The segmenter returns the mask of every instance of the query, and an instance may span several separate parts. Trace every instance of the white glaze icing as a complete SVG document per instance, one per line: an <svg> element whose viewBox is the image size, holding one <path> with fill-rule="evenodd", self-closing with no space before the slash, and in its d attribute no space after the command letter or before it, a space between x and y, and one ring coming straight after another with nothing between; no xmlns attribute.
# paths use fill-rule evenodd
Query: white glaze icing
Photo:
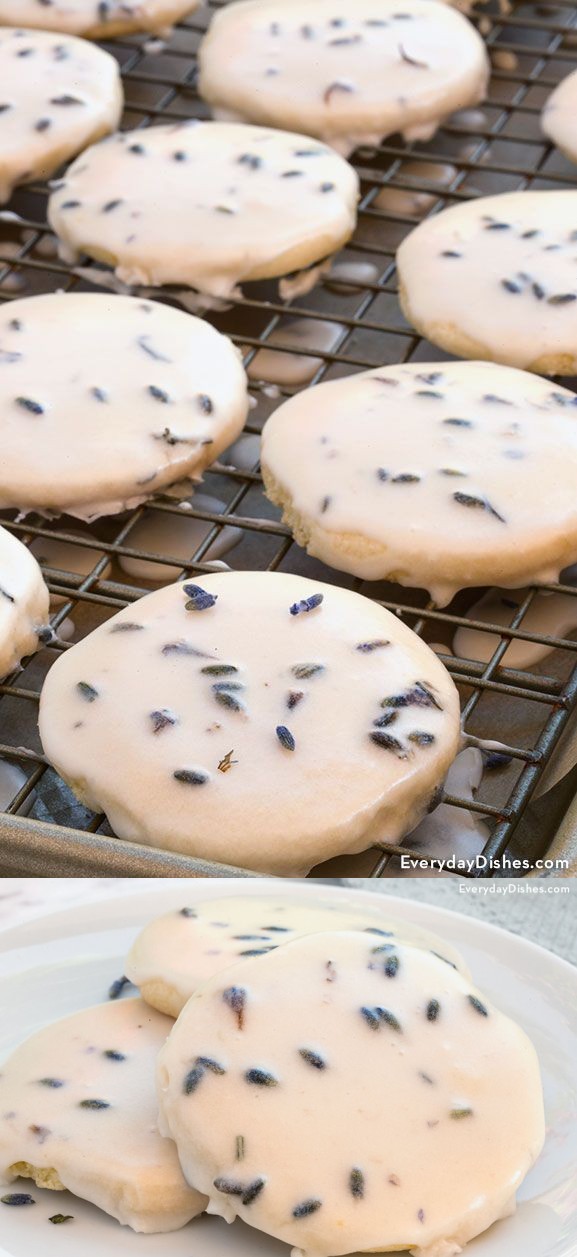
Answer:
<svg viewBox="0 0 577 1257"><path fill-rule="evenodd" d="M134 31L160 31L181 19L198 7L200 0L104 0L58 0L0 0L0 25L30 27L99 39L104 39Z"/></svg>
<svg viewBox="0 0 577 1257"><path fill-rule="evenodd" d="M341 905L332 900L305 900L237 894L214 900L206 900L155 919L147 924L134 942L125 964L125 973L140 990L147 1002L174 1017L178 1015L194 991L209 978L243 958L256 954L266 954L277 946L307 934L338 930L364 930L376 940L380 934L383 942L396 937L415 946L434 951L463 972L467 971L461 956L437 936L405 922L396 924L383 917L380 904L362 909L350 906L343 894Z"/></svg>
<svg viewBox="0 0 577 1257"><path fill-rule="evenodd" d="M406 139L431 138L442 119L454 110L484 99L490 67L484 44L468 21L448 5L422 0L407 0L400 10L395 0L357 0L353 10L341 0L241 0L218 11L199 50L199 92L216 113L303 132L319 137L347 156L360 143L378 143L381 138L399 130Z"/></svg>
<svg viewBox="0 0 577 1257"><path fill-rule="evenodd" d="M386 578L429 589L437 602L445 605L459 588L495 583L511 587L552 580L577 554L577 430L574 394L536 376L487 363L449 362L390 366L322 384L290 399L277 410L264 427L261 461L267 495L284 509L284 516L300 544L332 566L370 580Z"/></svg>
<svg viewBox="0 0 577 1257"><path fill-rule="evenodd" d="M358 178L351 166L330 149L303 136L243 125L195 121L119 134L85 152L67 171L63 185L49 199L49 221L69 253L86 253L115 267L118 279L129 284L186 284L216 298L231 297L240 282L280 276L312 266L342 246L355 228ZM110 213L102 213L104 203L119 202ZM316 276L305 274L301 282L310 285Z"/></svg>
<svg viewBox="0 0 577 1257"><path fill-rule="evenodd" d="M49 608L49 595L38 564L28 548L14 535L0 526L0 678L4 677L18 665L23 657L38 649L38 630L48 624Z"/></svg>
<svg viewBox="0 0 577 1257"><path fill-rule="evenodd" d="M0 309L0 506L65 512L82 517L111 513L135 497L140 500L186 477L199 479L203 471L241 431L248 411L246 381L239 354L231 342L206 323L167 305L121 296L55 293L10 303Z"/></svg>
<svg viewBox="0 0 577 1257"><path fill-rule="evenodd" d="M203 1210L206 1200L184 1182L173 1143L161 1138L157 1129L154 1081L155 1060L171 1026L171 1021L139 1000L124 1000L83 1010L38 1031L15 1051L3 1068L0 1080L0 1173L10 1181L19 1174L51 1189L67 1188L138 1232L176 1231Z"/></svg>
<svg viewBox="0 0 577 1257"><path fill-rule="evenodd" d="M479 198L451 207L421 223L403 241L397 253L401 303L406 317L428 340L462 357L477 357L545 373L574 374L577 370L577 190L548 191L532 190Z"/></svg>
<svg viewBox="0 0 577 1257"><path fill-rule="evenodd" d="M47 757L88 807L103 807L117 836L269 873L302 874L323 858L398 839L422 817L457 751L460 737L458 695L447 671L423 642L394 616L358 594L288 574L239 571L203 577L154 592L108 621L57 660L47 676L40 703L40 733ZM218 601L198 611L190 588L199 585ZM292 605L322 593L324 600L311 610L291 614Z"/></svg>
<svg viewBox="0 0 577 1257"><path fill-rule="evenodd" d="M542 129L544 133L567 157L570 161L577 162L577 129L575 123L575 119L577 107L577 71L573 71L564 78L549 96L543 108L541 119Z"/></svg>
<svg viewBox="0 0 577 1257"><path fill-rule="evenodd" d="M7 201L16 185L47 176L86 145L115 128L120 120L123 98L118 63L108 52L72 37L59 38L44 31L0 29L0 203Z"/></svg>
<svg viewBox="0 0 577 1257"><path fill-rule="evenodd" d="M468 1240L514 1209L514 1194L543 1146L543 1107L537 1055L525 1032L495 1008L460 974L429 953L400 945L386 951L364 934L343 932L302 938L217 975L189 1000L158 1057L158 1080L162 1130L176 1141L185 1176L210 1197L208 1210L231 1220L236 1217L293 1245L308 1257L327 1257L359 1251L408 1249L419 1257L456 1254Z"/></svg>

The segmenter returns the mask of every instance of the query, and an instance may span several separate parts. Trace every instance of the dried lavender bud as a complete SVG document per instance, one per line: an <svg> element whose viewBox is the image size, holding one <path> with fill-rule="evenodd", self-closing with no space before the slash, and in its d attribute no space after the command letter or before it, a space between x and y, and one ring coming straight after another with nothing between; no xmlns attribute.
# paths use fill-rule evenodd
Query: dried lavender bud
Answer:
<svg viewBox="0 0 577 1257"><path fill-rule="evenodd" d="M186 918L197 918L198 916L196 909L189 907L184 907L178 911L180 915Z"/></svg>
<svg viewBox="0 0 577 1257"><path fill-rule="evenodd" d="M56 1078L46 1077L38 1080L38 1084L53 1089L57 1089L65 1085L64 1082Z"/></svg>
<svg viewBox="0 0 577 1257"><path fill-rule="evenodd" d="M108 1102L98 1099L87 1099L80 1102L78 1106L83 1109L94 1110L102 1110L111 1107Z"/></svg>
<svg viewBox="0 0 577 1257"><path fill-rule="evenodd" d="M435 999L431 999L427 1005L426 1016L428 1021L432 1022L437 1020L440 1012L440 1006L439 1001Z"/></svg>
<svg viewBox="0 0 577 1257"><path fill-rule="evenodd" d="M399 714L397 710L393 710L384 713L373 721L373 726L377 728L383 728L392 724L398 720L398 716Z"/></svg>
<svg viewBox="0 0 577 1257"><path fill-rule="evenodd" d="M133 986L132 982L124 975L112 983L107 994L109 999L118 999L126 985Z"/></svg>
<svg viewBox="0 0 577 1257"><path fill-rule="evenodd" d="M321 605L325 597L322 593L316 593L291 605L289 609L291 616L296 616L301 613L310 611Z"/></svg>
<svg viewBox="0 0 577 1257"><path fill-rule="evenodd" d="M212 1058L200 1056L196 1058L196 1065L202 1068L207 1069L214 1074L220 1076L226 1073L225 1068Z"/></svg>
<svg viewBox="0 0 577 1257"><path fill-rule="evenodd" d="M577 296L572 293L566 293L550 296L552 297L547 298L547 303L553 305L558 305L570 303L576 300Z"/></svg>
<svg viewBox="0 0 577 1257"><path fill-rule="evenodd" d="M349 1182L350 1191L353 1197L359 1199L364 1196L364 1191L365 1181L363 1172L359 1168L355 1167L350 1171Z"/></svg>
<svg viewBox="0 0 577 1257"><path fill-rule="evenodd" d="M31 1195L24 1193L11 1193L1 1197L0 1202L9 1206L20 1207L30 1205L34 1205L36 1202Z"/></svg>
<svg viewBox="0 0 577 1257"><path fill-rule="evenodd" d="M346 82L338 80L330 84L323 94L323 99L324 103L329 103L332 95L338 92L342 92L350 94L354 92L354 87Z"/></svg>
<svg viewBox="0 0 577 1257"><path fill-rule="evenodd" d="M235 1159L238 1161L243 1160L245 1155L245 1141L244 1136L240 1135L236 1137L235 1146Z"/></svg>
<svg viewBox="0 0 577 1257"><path fill-rule="evenodd" d="M304 696L304 693L301 691L289 691L286 704L288 709L291 710L298 705Z"/></svg>
<svg viewBox="0 0 577 1257"><path fill-rule="evenodd" d="M418 681L412 688L397 695L385 698L381 704L382 707L403 708L408 706L427 707L434 707L438 710L443 710L441 706L435 697L431 687L422 682Z"/></svg>
<svg viewBox="0 0 577 1257"><path fill-rule="evenodd" d="M242 1031L244 1024L244 1015L246 1007L247 997L247 991L243 988L232 986L223 991L222 997L224 1001L236 1015L238 1028Z"/></svg>
<svg viewBox="0 0 577 1257"><path fill-rule="evenodd" d="M37 415L41 415L45 412L45 408L38 402L29 398L20 396L15 399L16 404L30 413Z"/></svg>
<svg viewBox="0 0 577 1257"><path fill-rule="evenodd" d="M76 689L80 696L87 702L92 703L98 696L98 691L93 686L86 682L81 681L77 683Z"/></svg>
<svg viewBox="0 0 577 1257"><path fill-rule="evenodd" d="M265 1180L262 1178L258 1178L245 1189L240 1202L245 1206L249 1206L260 1194L265 1185Z"/></svg>
<svg viewBox="0 0 577 1257"><path fill-rule="evenodd" d="M295 750L296 745L294 737L285 725L278 725L276 728L276 734L279 741L284 748L291 752Z"/></svg>
<svg viewBox="0 0 577 1257"><path fill-rule="evenodd" d="M402 45L399 45L399 53L402 60L407 63L415 67L422 68L430 68L428 63L416 59L407 54Z"/></svg>
<svg viewBox="0 0 577 1257"><path fill-rule="evenodd" d="M206 1073L203 1067L199 1065L195 1065L186 1075L183 1084L183 1094L188 1095L193 1094L196 1090L200 1082Z"/></svg>
<svg viewBox="0 0 577 1257"><path fill-rule="evenodd" d="M376 650L389 646L390 642L383 639L378 639L371 641L363 642L356 645L355 649L362 653L371 653Z"/></svg>
<svg viewBox="0 0 577 1257"><path fill-rule="evenodd" d="M124 1061L126 1060L126 1056L118 1050L112 1049L108 1049L103 1051L102 1055L107 1059L117 1062Z"/></svg>
<svg viewBox="0 0 577 1257"><path fill-rule="evenodd" d="M254 1085L268 1087L273 1087L278 1085L278 1081L272 1073L258 1068L251 1068L245 1072L244 1076L246 1081Z"/></svg>
<svg viewBox="0 0 577 1257"><path fill-rule="evenodd" d="M292 674L298 679L309 679L325 671L324 665L312 663L295 664L291 669Z"/></svg>
<svg viewBox="0 0 577 1257"><path fill-rule="evenodd" d="M169 643L162 647L161 653L166 656L174 654L207 658L206 652L196 649L188 642L182 640Z"/></svg>
<svg viewBox="0 0 577 1257"><path fill-rule="evenodd" d="M137 344L148 356L157 361L161 361L167 363L169 363L173 360L163 354L154 347L150 342L150 336L146 335L143 335L137 338Z"/></svg>
<svg viewBox="0 0 577 1257"><path fill-rule="evenodd" d="M396 1031L401 1032L401 1026L397 1019L392 1012L379 1006L371 1007L364 1006L360 1010L361 1014L372 1030L379 1030L383 1022Z"/></svg>
<svg viewBox="0 0 577 1257"><path fill-rule="evenodd" d="M211 398L205 394L198 394L197 401L200 408L205 414L211 414L214 408Z"/></svg>
<svg viewBox="0 0 577 1257"><path fill-rule="evenodd" d="M168 404L170 401L170 397L166 391L154 385L149 385L147 389L148 393L156 400L164 404Z"/></svg>
<svg viewBox="0 0 577 1257"><path fill-rule="evenodd" d="M213 1186L220 1192L227 1195L233 1195L242 1196L245 1190L244 1185L237 1181L229 1179L223 1177L219 1177L213 1181Z"/></svg>
<svg viewBox="0 0 577 1257"><path fill-rule="evenodd" d="M185 584L182 589L189 599L185 604L185 610L201 611L213 607L217 601L218 595L213 595L206 591L196 584Z"/></svg>
<svg viewBox="0 0 577 1257"><path fill-rule="evenodd" d="M451 967L456 970L457 969L457 965L439 953L431 949L430 950L430 954L432 954L439 959Z"/></svg>
<svg viewBox="0 0 577 1257"><path fill-rule="evenodd" d="M322 1203L319 1199L309 1199L297 1205L292 1211L292 1215L295 1219L307 1216L317 1211L321 1207Z"/></svg>
<svg viewBox="0 0 577 1257"><path fill-rule="evenodd" d="M425 1218L425 1214L423 1208L419 1209L417 1214L418 1220L422 1223L424 1223Z"/></svg>
<svg viewBox="0 0 577 1257"><path fill-rule="evenodd" d="M272 945L267 947L260 948L254 949L247 949L240 952L239 955L243 957L248 957L267 954L266 953L275 949Z"/></svg>
<svg viewBox="0 0 577 1257"><path fill-rule="evenodd" d="M451 1119L455 1120L459 1120L473 1115L473 1112L471 1108L458 1108L450 1111L450 1115Z"/></svg>
<svg viewBox="0 0 577 1257"><path fill-rule="evenodd" d="M394 955L390 955L385 962L383 969L385 975L390 978L394 978L399 971L400 963L398 956Z"/></svg>
<svg viewBox="0 0 577 1257"><path fill-rule="evenodd" d="M476 1012L485 1017L489 1016L487 1007L473 994L468 994L467 998L470 1004L475 1010Z"/></svg>
<svg viewBox="0 0 577 1257"><path fill-rule="evenodd" d="M225 689L213 685L212 689L214 700L220 705L231 711L238 712L242 712L246 711L244 703L230 692L231 687Z"/></svg>
<svg viewBox="0 0 577 1257"><path fill-rule="evenodd" d="M200 786L206 784L209 779L209 775L203 771L184 769L180 769L173 772L174 779L184 784L196 786Z"/></svg>
<svg viewBox="0 0 577 1257"><path fill-rule="evenodd" d="M299 1054L306 1063L318 1070L324 1070L326 1067L326 1062L320 1055L311 1049L303 1048L299 1048Z"/></svg>
<svg viewBox="0 0 577 1257"><path fill-rule="evenodd" d="M156 734L166 728L178 724L177 717L167 709L163 709L154 711L150 713L150 719L152 723L152 732Z"/></svg>
<svg viewBox="0 0 577 1257"><path fill-rule="evenodd" d="M200 671L203 675L216 676L223 676L238 673L238 668L234 665L218 663L203 666Z"/></svg>
<svg viewBox="0 0 577 1257"><path fill-rule="evenodd" d="M407 759L407 753L404 749L401 742L391 735L377 729L369 733L370 740L380 748L394 753L400 759Z"/></svg>
<svg viewBox="0 0 577 1257"><path fill-rule="evenodd" d="M130 632L143 630L144 626L135 622L121 621L111 627L109 630L110 634L117 633Z"/></svg>
<svg viewBox="0 0 577 1257"><path fill-rule="evenodd" d="M490 514L501 522L505 523L505 519L486 499L458 491L452 494L453 500L462 505L472 509L478 509L483 510Z"/></svg>
<svg viewBox="0 0 577 1257"><path fill-rule="evenodd" d="M445 425L463 428L471 428L474 426L472 421L464 418L447 418L441 421Z"/></svg>
<svg viewBox="0 0 577 1257"><path fill-rule="evenodd" d="M363 931L368 933L373 934L384 937L394 937L393 931L388 930L384 930L377 927L364 927Z"/></svg>
<svg viewBox="0 0 577 1257"><path fill-rule="evenodd" d="M431 1085L435 1085L434 1081L429 1075L422 1071L419 1071L419 1076L426 1084Z"/></svg>
<svg viewBox="0 0 577 1257"><path fill-rule="evenodd" d="M234 748L231 751L227 752L219 762L217 766L218 771L225 773L234 765L238 763L238 760L232 759Z"/></svg>
<svg viewBox="0 0 577 1257"><path fill-rule="evenodd" d="M428 732L416 730L408 734L408 740L413 743L420 746L427 746L432 745L435 741L434 735Z"/></svg>
<svg viewBox="0 0 577 1257"><path fill-rule="evenodd" d="M61 1224L65 1223L70 1220L74 1220L74 1215L65 1215L60 1213L50 1216L48 1220L54 1224Z"/></svg>

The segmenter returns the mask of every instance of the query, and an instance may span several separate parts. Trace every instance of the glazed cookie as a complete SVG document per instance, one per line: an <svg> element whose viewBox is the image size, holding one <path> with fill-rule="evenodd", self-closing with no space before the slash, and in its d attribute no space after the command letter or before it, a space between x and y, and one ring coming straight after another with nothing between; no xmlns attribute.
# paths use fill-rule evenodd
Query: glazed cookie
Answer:
<svg viewBox="0 0 577 1257"><path fill-rule="evenodd" d="M201 479L203 470L241 433L249 406L246 381L239 354L230 341L205 322L168 305L116 295L54 293L8 303L0 309L0 506L54 513L64 512L86 519L121 511L180 481Z"/></svg>
<svg viewBox="0 0 577 1257"><path fill-rule="evenodd" d="M464 963L458 953L439 938L417 927L384 919L380 910L350 906L343 892L341 907L332 900L236 895L214 900L205 900L155 919L146 925L133 944L126 963L126 975L140 990L147 1003L174 1017L178 1016L190 996L205 981L223 969L246 957L267 954L279 945L307 934L338 930L361 930L388 940L401 940L433 951L448 963L466 972Z"/></svg>
<svg viewBox="0 0 577 1257"><path fill-rule="evenodd" d="M104 809L117 836L270 874L304 874L318 861L400 839L429 808L458 749L460 736L458 695L448 673L428 647L396 617L356 593L284 573L237 571L172 585L151 594L118 614L60 657L49 672L40 701L40 730L45 754L88 808Z"/></svg>
<svg viewBox="0 0 577 1257"><path fill-rule="evenodd" d="M218 11L199 50L199 91L218 117L233 118L307 133L324 140L346 156L360 144L378 144L382 138L399 131L407 141L431 139L442 119L453 111L478 102L485 97L490 67L484 43L471 24L450 6L425 0L407 0L400 10L396 0L356 0L354 7L342 0L239 0Z"/></svg>
<svg viewBox="0 0 577 1257"><path fill-rule="evenodd" d="M83 252L114 267L119 279L129 284L186 284L211 297L231 297L240 282L284 276L311 268L299 281L301 292L314 284L317 266L346 242L355 228L358 179L352 167L330 149L304 137L250 126L194 121L119 134L89 150L67 171L65 179L49 201L49 222L61 239L68 259Z"/></svg>
<svg viewBox="0 0 577 1257"><path fill-rule="evenodd" d="M4 1064L0 1081L0 1173L8 1182L18 1177L33 1179L39 1188L67 1189L139 1232L166 1232L178 1229L204 1210L206 1200L184 1182L173 1143L161 1138L156 1125L155 1061L172 1023L140 1000L127 1000L86 1009L37 1031Z"/></svg>
<svg viewBox="0 0 577 1257"><path fill-rule="evenodd" d="M38 564L30 550L5 528L0 527L0 679L4 677L18 665L23 657L38 649L40 630L47 628L49 615L49 593Z"/></svg>
<svg viewBox="0 0 577 1257"><path fill-rule="evenodd" d="M446 605L460 588L490 584L512 587L558 580L561 569L577 559L577 435L575 395L534 375L487 363L451 362L429 365L415 363L379 368L316 386L284 402L265 426L260 458L267 495L280 507L298 542L329 565L369 580L384 579L428 589L438 604Z"/></svg>
<svg viewBox="0 0 577 1257"><path fill-rule="evenodd" d="M25 0L0 0L0 25L32 27L98 39L105 39L134 31L161 32L197 8L200 0Z"/></svg>
<svg viewBox="0 0 577 1257"><path fill-rule="evenodd" d="M541 119L543 132L565 155L570 161L577 162L577 128L575 122L577 110L577 71L573 71L559 83L547 100L543 109Z"/></svg>
<svg viewBox="0 0 577 1257"><path fill-rule="evenodd" d="M301 938L262 958L229 968L191 997L158 1057L160 1128L176 1142L185 1178L210 1197L208 1211L232 1221L235 1216L287 1243L308 1257L409 1249L418 1257L454 1257L466 1242L515 1209L515 1193L541 1149L544 1138L543 1102L536 1052L522 1029L490 1005L468 980L429 953L351 932Z"/></svg>
<svg viewBox="0 0 577 1257"><path fill-rule="evenodd" d="M496 361L546 374L575 374L577 365L577 190L539 191L513 192L461 203L424 221L404 239L397 253L401 305L407 318L423 336L453 354Z"/></svg>
<svg viewBox="0 0 577 1257"><path fill-rule="evenodd" d="M0 29L0 203L8 201L16 185L47 177L62 163L117 126L122 112L123 98L119 69L116 60L103 50L71 37L59 39L45 31Z"/></svg>

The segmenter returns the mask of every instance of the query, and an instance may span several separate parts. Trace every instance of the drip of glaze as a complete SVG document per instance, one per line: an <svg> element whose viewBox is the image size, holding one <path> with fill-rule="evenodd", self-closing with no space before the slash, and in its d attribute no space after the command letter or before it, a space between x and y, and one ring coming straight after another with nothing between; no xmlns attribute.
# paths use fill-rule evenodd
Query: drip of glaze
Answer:
<svg viewBox="0 0 577 1257"><path fill-rule="evenodd" d="M297 319L287 321L273 330L264 348L259 350L247 368L249 379L285 386L297 386L310 382L323 363L322 358L311 356L310 351L329 352L336 346L343 332L342 326L337 323L321 320ZM279 344L291 347L295 352L287 352L273 347Z"/></svg>
<svg viewBox="0 0 577 1257"><path fill-rule="evenodd" d="M392 185L387 185L379 191L372 204L373 208L416 218L423 218L435 204L438 198L434 193L399 188Z"/></svg>
<svg viewBox="0 0 577 1257"><path fill-rule="evenodd" d="M453 855L458 859L472 859L482 851L489 835L488 826L478 815L463 808L441 803L434 811L424 818L414 831L405 839L405 845L420 855L429 857L448 858ZM469 746L458 754L448 773L445 784L445 793L467 800L473 800L481 780L483 769L482 752L476 747ZM427 871L423 869L402 869L399 857L393 857L389 862L384 873L384 877L441 876L452 876L449 872Z"/></svg>
<svg viewBox="0 0 577 1257"><path fill-rule="evenodd" d="M477 109L459 110L452 115L450 121L452 126L468 131L476 132L483 129L488 126L489 120L487 115L483 110Z"/></svg>
<svg viewBox="0 0 577 1257"><path fill-rule="evenodd" d="M156 511L146 511L126 538L126 546L160 555L166 554L182 559L181 567L128 556L119 556L119 565L128 575L161 585L180 578L182 569L214 526L211 522L192 518L185 512L181 515ZM242 530L227 526L222 529L203 557L203 561L219 559L235 547L242 538ZM195 494L188 507L220 514L226 510L225 503L209 495Z"/></svg>
<svg viewBox="0 0 577 1257"><path fill-rule="evenodd" d="M5 811L25 783L26 775L18 766L8 761L0 760L0 811ZM27 815L31 809L36 792L31 792L17 814Z"/></svg>
<svg viewBox="0 0 577 1257"><path fill-rule="evenodd" d="M374 263L360 261L356 262L351 260L335 262L325 278L325 286L344 295L350 295L356 291L362 291L367 285L371 285L377 282L379 277L379 270Z"/></svg>
<svg viewBox="0 0 577 1257"><path fill-rule="evenodd" d="M524 631L551 637L569 637L577 627L577 596L539 591L536 595L520 626ZM527 594L528 589L508 590L493 589L487 592L468 612L470 619L500 625L509 626ZM453 651L459 657L484 663L489 661L501 641L497 634L467 627L459 627L453 641ZM501 661L502 666L519 669L531 668L550 653L554 646L547 643L534 643L518 639L511 641Z"/></svg>

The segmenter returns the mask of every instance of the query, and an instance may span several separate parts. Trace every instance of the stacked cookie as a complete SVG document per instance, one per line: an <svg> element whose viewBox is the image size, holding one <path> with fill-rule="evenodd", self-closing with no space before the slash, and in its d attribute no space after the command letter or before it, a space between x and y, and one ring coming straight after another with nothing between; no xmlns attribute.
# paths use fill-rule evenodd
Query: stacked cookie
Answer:
<svg viewBox="0 0 577 1257"><path fill-rule="evenodd" d="M127 973L140 985L143 998L94 1007L39 1031L11 1056L0 1080L0 1171L9 1184L18 1178L49 1188L67 1188L138 1231L176 1230L205 1208L231 1221L236 1217L313 1255L400 1249L454 1256L466 1242L515 1209L515 1192L540 1151L544 1139L542 1095L536 1054L526 1035L475 988L460 957L438 939L408 925L392 926L368 906L264 896L205 901L150 923L136 941L127 960ZM3 1194L3 1204L35 1200L26 1190Z"/></svg>

